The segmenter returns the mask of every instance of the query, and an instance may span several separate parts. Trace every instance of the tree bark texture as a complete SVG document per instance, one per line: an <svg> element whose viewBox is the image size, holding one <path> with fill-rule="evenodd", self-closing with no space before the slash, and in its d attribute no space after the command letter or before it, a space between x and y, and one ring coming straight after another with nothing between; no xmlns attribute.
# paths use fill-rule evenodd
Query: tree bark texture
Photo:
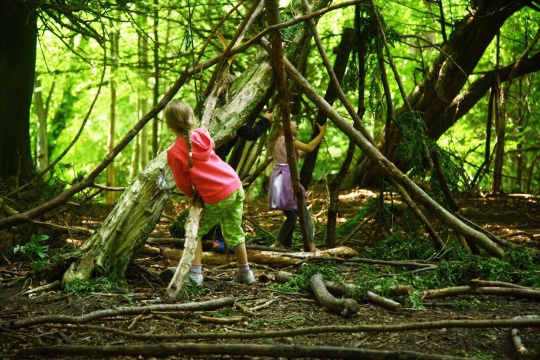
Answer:
<svg viewBox="0 0 540 360"><path fill-rule="evenodd" d="M176 187L169 169L165 167L166 161L165 151L152 161L137 177L124 192L114 208L104 221L101 226L83 245L79 250L80 258L64 275L63 281L64 285L75 278L88 279L94 274L104 276L115 274L120 279L124 279L126 269L134 253L144 246L146 240L160 218L163 209L171 191Z"/></svg>
<svg viewBox="0 0 540 360"><path fill-rule="evenodd" d="M0 179L6 180L14 177L18 181L24 182L31 179L34 167L30 145L30 107L32 98L35 75L36 43L37 35L37 14L31 4L17 0L4 0L0 6L0 85L0 138Z"/></svg>
<svg viewBox="0 0 540 360"><path fill-rule="evenodd" d="M455 30L450 36L447 42L443 44L441 52L420 82L407 98L413 110L424 114L423 118L429 138L437 139L459 119L464 113L462 101L473 100L473 105L482 97L477 94L474 98L467 92L460 94L470 75L473 71L489 45L507 19L532 1L510 0L483 0L475 2L471 12L461 20ZM349 177L349 182L364 186L377 184L379 178L380 170L375 163L364 154L360 156L354 172ZM395 157L395 152L401 138L401 134L397 128L396 124L392 123L389 131L387 144L382 135L377 146L380 149L388 148L387 158L398 166L401 170L406 170L406 164L402 164ZM396 111L397 117L409 110L404 106Z"/></svg>
<svg viewBox="0 0 540 360"><path fill-rule="evenodd" d="M167 295L172 299L176 298L182 287L187 276L194 258L197 247L198 229L200 222L200 217L203 206L201 196L197 194L196 198L193 200L191 205L185 232L186 236L184 250L181 257L174 274L167 288Z"/></svg>

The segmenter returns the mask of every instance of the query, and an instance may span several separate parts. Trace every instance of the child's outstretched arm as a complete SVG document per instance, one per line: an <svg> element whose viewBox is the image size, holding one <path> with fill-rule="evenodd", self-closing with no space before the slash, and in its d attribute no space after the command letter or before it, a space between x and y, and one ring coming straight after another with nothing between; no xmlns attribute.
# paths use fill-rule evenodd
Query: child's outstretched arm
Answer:
<svg viewBox="0 0 540 360"><path fill-rule="evenodd" d="M328 123L327 123L323 125L316 124L319 128L319 134L312 140L308 143L307 144L302 142L298 140L295 140L294 144L296 149L298 149L301 153L302 158L305 154L310 153L321 143L323 138L325 134Z"/></svg>

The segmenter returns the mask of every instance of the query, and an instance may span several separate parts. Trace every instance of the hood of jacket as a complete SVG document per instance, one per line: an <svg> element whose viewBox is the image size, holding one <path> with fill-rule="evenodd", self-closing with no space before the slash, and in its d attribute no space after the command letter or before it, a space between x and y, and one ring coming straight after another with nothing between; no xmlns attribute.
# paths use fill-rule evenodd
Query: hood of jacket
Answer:
<svg viewBox="0 0 540 360"><path fill-rule="evenodd" d="M202 129L195 129L190 135L192 146L192 158L195 160L208 160L215 145L214 141L208 134L206 130Z"/></svg>

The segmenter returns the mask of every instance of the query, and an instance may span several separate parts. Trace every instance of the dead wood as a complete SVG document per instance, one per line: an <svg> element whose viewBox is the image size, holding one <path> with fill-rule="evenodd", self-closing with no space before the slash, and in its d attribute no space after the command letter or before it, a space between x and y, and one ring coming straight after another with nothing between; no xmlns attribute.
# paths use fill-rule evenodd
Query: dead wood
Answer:
<svg viewBox="0 0 540 360"><path fill-rule="evenodd" d="M197 235L200 222L201 212L203 207L202 200L198 194L196 194L193 199L191 205L185 231L186 237L185 239L184 250L178 264L175 272L168 286L166 291L169 298L172 299L176 298L182 287L190 269L190 267L193 262L198 244L198 239Z"/></svg>
<svg viewBox="0 0 540 360"><path fill-rule="evenodd" d="M60 279L55 281L51 283L28 290L23 293L24 295L35 294L35 293L45 291L59 289L61 285Z"/></svg>
<svg viewBox="0 0 540 360"><path fill-rule="evenodd" d="M402 304L374 293L370 291L367 291L366 295L369 300L373 303L378 305L386 309L393 311L399 311L403 308Z"/></svg>
<svg viewBox="0 0 540 360"><path fill-rule="evenodd" d="M470 281L479 287L506 287L511 288L528 289L532 289L529 287L505 282L497 281L490 281L478 279L474 279Z"/></svg>
<svg viewBox="0 0 540 360"><path fill-rule="evenodd" d="M324 285L330 294L337 297L350 296L354 294L358 289L355 285L343 283L344 284L339 284L329 281L323 280ZM367 298L373 303L389 310L396 311L400 311L403 305L399 303L370 291L366 293ZM389 295L393 296L406 295L411 295L413 291L413 287L410 285L397 285L392 287L388 291ZM275 276L275 281L279 283L285 283L289 281L293 275L290 273L283 271L278 271ZM376 291L381 289L380 286L373 289Z"/></svg>
<svg viewBox="0 0 540 360"><path fill-rule="evenodd" d="M337 299L327 290L321 274L317 273L312 276L309 283L309 287L322 306L326 309L334 313L340 314L341 316L348 317L354 316L360 310L360 306L354 299Z"/></svg>
<svg viewBox="0 0 540 360"><path fill-rule="evenodd" d="M532 288L519 288L497 287L486 287L464 286L454 287L441 289L429 290L421 292L421 298L426 299L433 299L447 296L468 295L487 295L506 296L510 296L527 299L540 299L540 291Z"/></svg>
<svg viewBox="0 0 540 360"><path fill-rule="evenodd" d="M134 333L119 329L101 326L83 324L77 325L69 324L54 324L55 327L60 327L72 330L98 331L104 333L109 333L134 339L154 340L159 341L200 340L233 339L258 339L281 338L338 333L393 333L411 331L466 328L471 329L500 328L540 328L540 318L515 318L513 319L478 320L447 320L441 321L387 324L336 325L296 328L287 330L246 332L242 331L220 332L192 333L172 333L168 332L163 334L153 333Z"/></svg>
<svg viewBox="0 0 540 360"><path fill-rule="evenodd" d="M146 242L147 244L152 245L158 246L169 245L175 246L182 247L184 246L185 240L184 238L176 238L172 237L174 238L148 238Z"/></svg>
<svg viewBox="0 0 540 360"><path fill-rule="evenodd" d="M339 297L352 295L355 291L359 290L357 286L353 284L345 283L338 284L330 281L324 281L326 287L331 294ZM413 292L414 289L412 285L394 285L387 290L388 295L393 296L410 296ZM372 291L381 291L381 286L376 286Z"/></svg>
<svg viewBox="0 0 540 360"><path fill-rule="evenodd" d="M166 343L153 345L100 346L61 345L20 350L18 355L22 357L35 355L56 357L73 356L98 357L102 358L116 356L131 356L135 357L148 356L161 358L170 356L187 355L215 355L252 356L298 358L357 359L376 360L385 359L408 360L418 359L431 360L457 360L466 358L442 355L434 355L408 351L386 351L363 349L354 349L341 347L325 346L272 345L244 344L210 344L188 343Z"/></svg>
<svg viewBox="0 0 540 360"><path fill-rule="evenodd" d="M338 243L339 245L343 245L350 241L356 233L358 233L362 227L370 221L376 215L377 211L373 211L368 215L357 225L353 231Z"/></svg>
<svg viewBox="0 0 540 360"><path fill-rule="evenodd" d="M347 262L364 263L370 264L387 265L399 267L416 268L431 268L435 269L437 264L431 263L414 262L408 261L390 261L373 259L363 258L352 258L346 260Z"/></svg>
<svg viewBox="0 0 540 360"><path fill-rule="evenodd" d="M198 321L203 322L218 324L233 324L247 320L247 318L243 316L220 317L213 317L201 315L198 317Z"/></svg>
<svg viewBox="0 0 540 360"><path fill-rule="evenodd" d="M209 310L213 310L228 306L233 306L235 299L231 297L226 297L217 299L200 302L194 302L179 304L164 304L136 307L122 307L111 309L100 310L79 316L49 315L42 316L20 320L0 323L0 330L11 330L49 323L64 324L82 324L99 319L114 317L122 315L136 315L146 313L161 312L196 311Z"/></svg>
<svg viewBox="0 0 540 360"><path fill-rule="evenodd" d="M265 229L256 222L247 216L245 215L243 215L243 219L247 220L249 222L263 232L268 235L273 239L275 240L275 235Z"/></svg>
<svg viewBox="0 0 540 360"><path fill-rule="evenodd" d="M505 251L484 234L479 232L465 224L437 203L431 198L416 184L401 172L396 166L373 147L372 143L357 130L353 128L350 124L317 93L302 75L292 64L288 59L284 59L285 68L290 77L295 83L318 108L326 112L328 118L354 142L370 160L377 164L379 170L402 187L417 204L423 206L426 212L430 212L442 223L464 236L469 240L473 242L492 256L497 257L502 257ZM262 41L262 45L268 49L268 44Z"/></svg>
<svg viewBox="0 0 540 360"><path fill-rule="evenodd" d="M391 296L409 296L413 294L414 289L412 285L394 285L388 289L388 294ZM381 290L381 286L375 286L373 291L379 291Z"/></svg>
<svg viewBox="0 0 540 360"><path fill-rule="evenodd" d="M287 252L256 250L251 247L247 249L248 256L250 263L281 266L294 265L306 260L321 259L335 259L350 258L358 254L354 249L342 246L341 247L323 250L317 253L305 252ZM142 253L155 256L159 255L170 260L178 261L182 257L183 250L179 249L161 248L146 246L141 250ZM221 265L230 262L226 254L211 252L203 252L203 265Z"/></svg>
<svg viewBox="0 0 540 360"><path fill-rule="evenodd" d="M534 234L524 231L518 231L510 233L506 234L500 235L497 236L501 239L506 239L515 236L525 236L532 240L533 238L534 240Z"/></svg>

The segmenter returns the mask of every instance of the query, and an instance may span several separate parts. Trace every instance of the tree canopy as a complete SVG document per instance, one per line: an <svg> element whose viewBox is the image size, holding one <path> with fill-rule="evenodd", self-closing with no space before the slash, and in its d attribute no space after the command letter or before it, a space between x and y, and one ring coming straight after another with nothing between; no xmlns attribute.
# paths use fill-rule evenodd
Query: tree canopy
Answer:
<svg viewBox="0 0 540 360"><path fill-rule="evenodd" d="M4 131L0 178L6 183L6 194L33 179L32 169L39 160L40 177L65 193L59 200L42 208L67 201L71 196L98 197L104 186L127 186L151 160L171 143L171 135L163 130L160 111L173 96L182 98L196 107L199 117L224 64L230 59L227 72L239 80L259 62L269 30L278 28L284 48L299 48L286 56L298 81L289 80L290 113L301 125L301 135L309 136L314 121L325 121L325 117L344 118L343 127L331 127L312 171L314 180L341 177L348 186L383 186L384 166L360 147L349 147L356 137L350 126L381 151L384 157L425 189L437 189L428 195L450 204L449 191L476 190L487 192L536 191L540 185L534 175L538 157L536 117L538 102L538 1L449 1L401 2L355 0L331 4L310 13L299 3L283 4L279 10L281 23L270 27L263 8L257 4L198 2L182 7L171 1L103 2L27 2L8 0L1 7L0 18L11 21L17 41L3 28L2 54L3 93L10 94L17 88L20 105L14 107L10 96L1 96L0 126L8 130L13 122L15 133ZM241 116L220 117L219 112L213 117L217 145L233 136L235 126L251 122L264 105L273 106L272 94ZM329 68L337 63L338 49L348 31L353 35L347 41L353 43L339 80ZM297 29L316 19L312 40L294 44ZM264 162L269 151L260 151L244 157L248 172ZM24 82L8 77L10 66L24 74ZM333 108L328 110L314 95L326 93ZM262 175L251 189L255 195L264 193ZM19 217L20 222L41 212L33 211ZM236 82L230 87L233 92L246 85ZM51 200L45 197L36 199L37 204Z"/></svg>

